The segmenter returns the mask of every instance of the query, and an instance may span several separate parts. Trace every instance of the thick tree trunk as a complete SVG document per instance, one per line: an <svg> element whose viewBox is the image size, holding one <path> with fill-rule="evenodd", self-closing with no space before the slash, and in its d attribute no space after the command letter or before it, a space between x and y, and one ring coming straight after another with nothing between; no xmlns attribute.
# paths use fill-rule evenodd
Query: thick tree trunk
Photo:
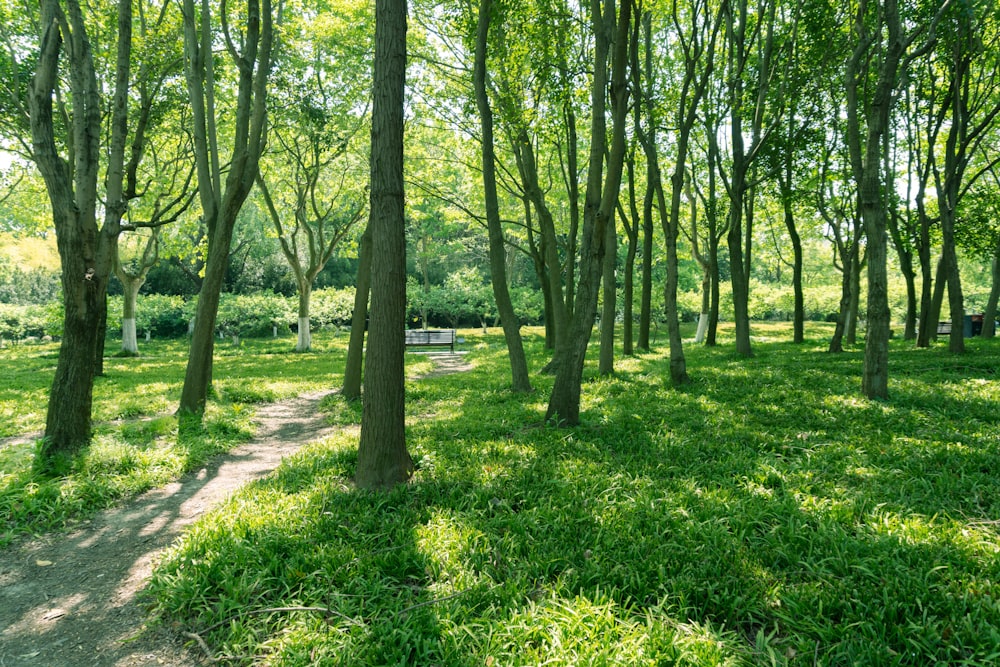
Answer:
<svg viewBox="0 0 1000 667"><path fill-rule="evenodd" d="M388 489L409 479L415 469L405 442L404 330L406 325L406 247L404 205L403 142L404 93L406 60L406 0L376 0L376 24L371 142L371 198L372 262L371 321L366 361L361 428L355 482L361 489Z"/></svg>
<svg viewBox="0 0 1000 667"><path fill-rule="evenodd" d="M492 288L505 338L511 370L513 391L526 393L532 390L520 330L520 323L514 309L507 281L506 256L496 183L493 125L493 115L487 92L487 55L491 0L480 0L474 68L474 84L482 131L482 162L486 213L487 217Z"/></svg>
<svg viewBox="0 0 1000 667"><path fill-rule="evenodd" d="M359 249L359 262L356 283L356 289L349 343L345 366L344 384L341 393L347 400L356 400L361 398L363 353L368 316L368 305L371 282L372 248L371 229L369 224L361 238Z"/></svg>
<svg viewBox="0 0 1000 667"><path fill-rule="evenodd" d="M62 272L64 316L63 336L49 400L45 432L36 460L36 468L47 475L65 472L73 456L90 441L94 377L100 371L98 341L106 313L106 290L111 271L111 245L117 237L117 221L99 230L97 224L97 181L100 161L101 105L91 49L80 5L71 0L65 6L54 0L40 2L40 46L28 97L33 159L45 183L52 211ZM61 56L66 56L64 64L67 88L61 93L71 100L72 113L59 144L73 146L73 165L58 152L52 106L59 83ZM130 40L127 31L121 36L126 42L119 51L127 54ZM130 11L127 1L123 6Z"/></svg>
<svg viewBox="0 0 1000 667"><path fill-rule="evenodd" d="M106 287L96 275L86 278L91 262L76 254L75 243L67 243L63 234L58 241L64 272L62 281L64 306L63 333L55 375L51 386L45 431L39 450L36 465L41 472L58 474L65 472L73 456L90 441L93 400L93 384L96 373L96 354L101 310L106 308Z"/></svg>
<svg viewBox="0 0 1000 667"><path fill-rule="evenodd" d="M212 382L212 370L214 354L215 332L221 292L226 272L233 225L220 223L215 237L210 240L202 288L199 294L186 372L180 400L180 411L182 415L203 415Z"/></svg>

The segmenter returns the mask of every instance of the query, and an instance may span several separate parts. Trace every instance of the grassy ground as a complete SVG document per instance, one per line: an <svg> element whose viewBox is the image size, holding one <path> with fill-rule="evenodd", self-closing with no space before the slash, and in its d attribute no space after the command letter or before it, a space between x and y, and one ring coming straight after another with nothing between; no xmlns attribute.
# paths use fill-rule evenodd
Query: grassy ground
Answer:
<svg viewBox="0 0 1000 667"><path fill-rule="evenodd" d="M34 442L0 446L0 547L22 534L33 534L70 525L115 502L163 484L203 464L209 458L253 437L254 405L321 388L333 388L342 380L344 338L318 338L315 353L294 354L294 339L245 340L238 347L228 342L217 343L214 373L217 380L215 400L210 402L202 428L179 431L174 416L185 371L187 348L185 341L153 341L142 344L140 358L106 358L105 375L95 382L95 436L93 445L79 457L70 476L58 479L43 479L32 472ZM57 344L8 346L0 350L0 438L40 432L44 427L48 390L54 374L58 348Z"/></svg>
<svg viewBox="0 0 1000 667"><path fill-rule="evenodd" d="M788 328L757 325L756 358L735 359L731 347L687 349L692 385L673 390L662 352L620 361L615 378L590 379L584 389L583 426L560 430L541 423L551 379L535 376L536 394L511 396L500 337L467 334L474 371L408 383L408 444L419 465L414 482L383 496L353 490L356 439L346 433L302 452L201 522L169 553L153 578L153 605L163 619L202 637L220 657L247 664L292 665L991 665L1000 660L1000 351L997 342L973 341L963 357L895 342L891 358L891 401L871 402L859 398L861 350L834 356L824 353L826 328L804 346L787 345ZM333 399L326 404L334 421L356 424L359 409ZM546 360L537 337L528 339L533 369Z"/></svg>

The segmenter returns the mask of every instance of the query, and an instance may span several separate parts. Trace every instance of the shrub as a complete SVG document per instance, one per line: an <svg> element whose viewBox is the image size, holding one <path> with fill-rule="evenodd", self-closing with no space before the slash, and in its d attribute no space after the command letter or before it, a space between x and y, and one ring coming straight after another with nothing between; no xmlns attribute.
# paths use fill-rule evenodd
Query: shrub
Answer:
<svg viewBox="0 0 1000 667"><path fill-rule="evenodd" d="M220 301L217 322L217 330L224 335L247 337L271 336L275 325L283 332L288 332L288 322L294 314L290 307L289 301L284 297L272 294L242 295L222 294Z"/></svg>
<svg viewBox="0 0 1000 667"><path fill-rule="evenodd" d="M354 288L325 288L313 292L310 305L310 316L311 324L314 329L329 328L341 326L348 326L351 322L353 314L355 292ZM292 300L297 304L297 296ZM293 316L295 315L293 307Z"/></svg>

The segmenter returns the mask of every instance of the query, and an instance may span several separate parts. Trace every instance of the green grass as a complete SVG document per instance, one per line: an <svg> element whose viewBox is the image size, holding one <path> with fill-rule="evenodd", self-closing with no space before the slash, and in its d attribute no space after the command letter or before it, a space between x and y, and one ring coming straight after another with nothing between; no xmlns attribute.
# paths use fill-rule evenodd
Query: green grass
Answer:
<svg viewBox="0 0 1000 667"><path fill-rule="evenodd" d="M143 343L140 357L106 357L104 376L96 379L94 407L95 435L93 443L78 456L69 475L54 480L42 477L33 472L34 443L0 446L0 547L23 534L35 534L69 526L116 502L161 485L203 465L208 459L254 436L254 405L337 385L341 379L345 338L317 336L314 353L293 353L294 339L244 340L238 347L223 341L216 346L215 377L215 400L210 401L203 423L196 428L179 430L173 412L176 408L185 371L187 347L185 341L156 341ZM0 366L4 380L0 387L0 438L42 431L44 424L48 390L54 374L58 348L57 344L0 347Z"/></svg>
<svg viewBox="0 0 1000 667"><path fill-rule="evenodd" d="M536 393L518 397L506 391L509 375L500 337L465 333L475 368L470 373L408 381L408 446L419 468L412 482L387 494L358 493L350 483L356 460L356 432L346 431L289 458L273 476L252 485L200 522L170 551L154 575L151 601L159 618L202 636L219 656L241 665L991 665L1000 657L1000 343L974 340L963 357L893 342L889 402L860 399L861 349L834 356L824 352L828 328L815 324L806 345L790 346L788 327L755 325L755 358L737 359L730 346L686 348L692 384L673 390L664 351L619 361L615 377L586 379L581 427L557 430L542 423L552 378L535 376ZM331 398L324 406L339 424L357 423L359 409ZM528 339L533 370L547 359L536 336Z"/></svg>

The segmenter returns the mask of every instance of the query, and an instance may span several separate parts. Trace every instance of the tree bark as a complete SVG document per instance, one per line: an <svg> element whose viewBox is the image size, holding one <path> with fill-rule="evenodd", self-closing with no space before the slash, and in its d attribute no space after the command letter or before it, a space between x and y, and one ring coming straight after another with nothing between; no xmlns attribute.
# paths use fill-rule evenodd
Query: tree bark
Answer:
<svg viewBox="0 0 1000 667"><path fill-rule="evenodd" d="M94 377L99 371L98 355L102 349L98 342L106 309L106 290L111 271L112 246L118 234L117 220L99 229L97 223L97 183L100 160L101 108L93 57L79 2L67 0L65 12L58 0L44 0L41 4L39 53L28 96L33 158L44 181L50 201L62 270L64 328L54 380L50 392L45 432L35 464L41 473L63 473L76 452L90 440ZM67 78L73 107L65 142L72 147L69 160L64 159L57 148L52 104L60 84L59 62L62 55L66 56ZM127 54L132 39L127 31L119 37L129 43L119 49ZM118 8L131 18L131 5L124 0Z"/></svg>
<svg viewBox="0 0 1000 667"><path fill-rule="evenodd" d="M1000 241L991 262L991 271L992 281L991 288L984 314L984 319L981 337L991 339L996 336L996 320L998 312L998 301L1000 301Z"/></svg>
<svg viewBox="0 0 1000 667"><path fill-rule="evenodd" d="M363 353L368 316L368 305L371 283L372 247L372 237L370 224L361 237L359 248L359 263L357 273L355 298L348 350L346 359L344 381L341 393L345 399L354 400L361 398Z"/></svg>
<svg viewBox="0 0 1000 667"><path fill-rule="evenodd" d="M497 195L496 168L493 135L493 113L486 90L486 67L492 0L480 0L473 79L482 135L483 188L486 202L486 223L489 235L490 249L490 281L493 286L493 297L496 301L505 340L507 344L507 356L510 361L511 389L516 392L525 393L531 391L531 380L528 375L528 362L524 355L524 344L521 339L521 324L515 312L507 281L507 266L502 227L500 220L500 201Z"/></svg>
<svg viewBox="0 0 1000 667"><path fill-rule="evenodd" d="M508 286L506 266L506 257L496 183L493 124L493 115L487 92L487 58L489 26L492 0L480 0L474 67L474 86L482 133L482 160L484 191L489 241L489 248L492 288L505 338L512 375L511 389L515 392L524 393L532 391L520 330L520 323L514 309Z"/></svg>
<svg viewBox="0 0 1000 667"><path fill-rule="evenodd" d="M606 226L605 253L602 270L602 288L603 296L600 329L600 340L598 373L603 376L613 375L614 371L614 347L617 301L616 269L617 261L617 240L615 224L615 213L613 209Z"/></svg>
<svg viewBox="0 0 1000 667"><path fill-rule="evenodd" d="M578 425L582 377L586 354L595 319L601 270L605 251L606 226L615 209L622 177L625 153L625 123L628 93L625 76L628 59L628 35L632 3L625 1L621 5L611 62L612 70L610 85L612 100L612 144L607 156L608 174L604 177L605 152L607 137L605 94L608 88L608 55L615 30L615 2L591 1L592 24L595 35L595 66L592 85L591 147L585 203L579 274L573 311L567 333L557 344L555 359L557 371L545 418L566 425Z"/></svg>
<svg viewBox="0 0 1000 667"><path fill-rule="evenodd" d="M371 322L366 360L361 429L355 483L362 489L388 489L409 479L415 469L405 443L404 331L406 324L406 253L403 163L403 132L407 21L405 0L377 0L371 143L371 203L372 257Z"/></svg>
<svg viewBox="0 0 1000 667"><path fill-rule="evenodd" d="M215 333L220 293L224 284L236 218L257 177L259 160L265 146L267 81L271 68L273 33L271 0L247 0L245 30L239 41L244 51L237 54L235 45L227 38L227 48L238 69L237 98L232 131L233 151L225 173L220 163L215 102L215 77L212 36L208 1L202 0L200 22L196 22L194 0L183 0L184 35L187 84L194 124L193 133L202 212L208 234L208 250L180 403L179 413L200 419L204 412L212 379Z"/></svg>

